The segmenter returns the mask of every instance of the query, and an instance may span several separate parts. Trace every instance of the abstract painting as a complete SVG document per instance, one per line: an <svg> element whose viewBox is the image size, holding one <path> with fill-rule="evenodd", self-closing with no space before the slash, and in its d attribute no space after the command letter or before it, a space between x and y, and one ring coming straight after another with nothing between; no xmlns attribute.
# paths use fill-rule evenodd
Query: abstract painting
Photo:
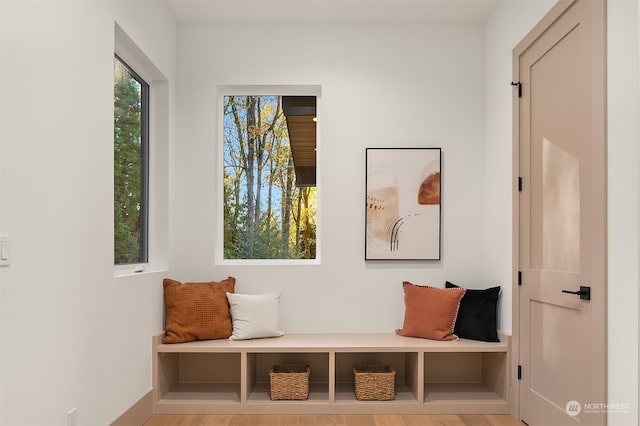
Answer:
<svg viewBox="0 0 640 426"><path fill-rule="evenodd" d="M365 260L440 260L441 172L441 148L366 148L366 229Z"/></svg>

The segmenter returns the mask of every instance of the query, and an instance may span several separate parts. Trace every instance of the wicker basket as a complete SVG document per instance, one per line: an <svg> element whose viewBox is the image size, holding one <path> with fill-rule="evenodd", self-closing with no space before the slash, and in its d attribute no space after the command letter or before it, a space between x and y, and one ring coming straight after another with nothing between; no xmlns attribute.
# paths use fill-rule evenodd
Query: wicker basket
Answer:
<svg viewBox="0 0 640 426"><path fill-rule="evenodd" d="M309 393L309 385L310 367L307 365L277 365L272 367L269 373L270 379L270 396L271 400L307 400Z"/></svg>
<svg viewBox="0 0 640 426"><path fill-rule="evenodd" d="M395 389L394 385L395 375L395 370L389 366L353 366L354 380L354 387L355 395L357 400L368 400L383 401L395 399Z"/></svg>

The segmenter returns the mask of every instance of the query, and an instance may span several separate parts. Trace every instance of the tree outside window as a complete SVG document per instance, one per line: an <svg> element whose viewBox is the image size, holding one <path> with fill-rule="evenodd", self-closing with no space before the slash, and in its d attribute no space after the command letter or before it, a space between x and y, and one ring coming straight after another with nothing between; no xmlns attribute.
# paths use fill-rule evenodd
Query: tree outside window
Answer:
<svg viewBox="0 0 640 426"><path fill-rule="evenodd" d="M114 241L115 245L114 256L114 265L147 262L147 203L148 174L147 165L148 137L148 85L116 55L114 62Z"/></svg>
<svg viewBox="0 0 640 426"><path fill-rule="evenodd" d="M316 259L316 187L297 185L295 163L290 144L287 122L282 106L283 96L224 96L224 147L223 151L224 171L224 259Z"/></svg>

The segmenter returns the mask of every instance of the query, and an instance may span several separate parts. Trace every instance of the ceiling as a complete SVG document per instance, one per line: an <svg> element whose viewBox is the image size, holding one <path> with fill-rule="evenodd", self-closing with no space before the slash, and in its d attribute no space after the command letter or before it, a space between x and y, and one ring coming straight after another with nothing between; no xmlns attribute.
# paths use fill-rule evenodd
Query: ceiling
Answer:
<svg viewBox="0 0 640 426"><path fill-rule="evenodd" d="M236 22L251 23L307 23L321 22L341 23L422 22L440 22L444 23L465 22L482 22L488 17L500 0L164 0L178 23L232 23Z"/></svg>

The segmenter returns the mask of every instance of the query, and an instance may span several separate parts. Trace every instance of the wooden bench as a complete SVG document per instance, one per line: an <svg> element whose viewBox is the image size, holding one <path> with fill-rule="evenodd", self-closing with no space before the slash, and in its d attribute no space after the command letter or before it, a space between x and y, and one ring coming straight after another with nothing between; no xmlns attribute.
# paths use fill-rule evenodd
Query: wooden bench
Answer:
<svg viewBox="0 0 640 426"><path fill-rule="evenodd" d="M288 334L282 337L241 341L217 340L162 345L162 333L153 337L154 414L508 414L510 389L509 367L510 337L500 333L501 342L491 343L461 339L445 342L398 336L392 333L354 334ZM272 401L269 397L269 369L276 364L306 364L311 366L309 399L302 401ZM390 365L395 371L395 399L391 401L356 401L353 389L353 365Z"/></svg>

